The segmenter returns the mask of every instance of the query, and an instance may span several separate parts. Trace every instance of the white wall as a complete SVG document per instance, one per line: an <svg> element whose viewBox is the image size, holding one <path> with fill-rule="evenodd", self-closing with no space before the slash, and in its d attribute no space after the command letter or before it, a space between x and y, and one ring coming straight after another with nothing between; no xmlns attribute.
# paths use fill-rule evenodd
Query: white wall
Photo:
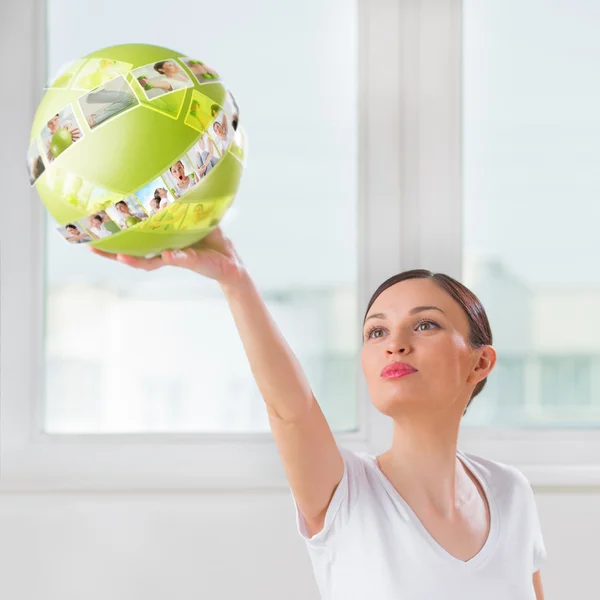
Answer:
<svg viewBox="0 0 600 600"><path fill-rule="evenodd" d="M319 596L303 541L296 532L293 507L289 493L277 492L238 494L20 494L0 495L0 598L14 600L107 600L164 600L168 598L203 600L237 599L250 600L318 600ZM563 600L567 598L593 598L597 588L597 541L600 537L600 489L595 492L539 492L536 496L550 560L543 572L548 600Z"/></svg>

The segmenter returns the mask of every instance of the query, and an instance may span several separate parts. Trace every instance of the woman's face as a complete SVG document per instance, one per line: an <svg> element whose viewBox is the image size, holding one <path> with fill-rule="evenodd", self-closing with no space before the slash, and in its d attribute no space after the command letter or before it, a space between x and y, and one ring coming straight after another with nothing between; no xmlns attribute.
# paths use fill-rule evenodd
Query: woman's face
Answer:
<svg viewBox="0 0 600 600"><path fill-rule="evenodd" d="M59 123L59 119L58 115L56 115L49 120L47 124L48 128L50 132L55 133L58 127Z"/></svg>
<svg viewBox="0 0 600 600"><path fill-rule="evenodd" d="M117 206L117 210L122 213L125 214L129 214L129 210L126 204L118 204Z"/></svg>
<svg viewBox="0 0 600 600"><path fill-rule="evenodd" d="M215 122L213 126L215 132L220 138L225 139L226 136L225 136L222 125L220 123L216 122Z"/></svg>
<svg viewBox="0 0 600 600"><path fill-rule="evenodd" d="M183 181L184 177L184 168L182 164L183 163L178 162L171 167L171 171L172 175L176 177L179 181Z"/></svg>
<svg viewBox="0 0 600 600"><path fill-rule="evenodd" d="M483 349L472 349L468 342L469 326L467 318L460 305L444 290L429 279L413 279L400 282L383 291L370 308L363 328L362 365L371 398L376 408L385 415L391 416L424 410L450 412L461 416L474 387L491 369L486 359L479 360ZM386 365L396 361L407 363L418 371L397 379L384 379L380 373ZM377 313L384 313L386 318L367 318ZM421 311L421 307L436 307L441 310L431 308ZM481 367L489 366L484 375Z"/></svg>
<svg viewBox="0 0 600 600"><path fill-rule="evenodd" d="M166 76L170 76L176 74L179 70L178 66L174 63L170 61L166 61L163 65L161 70L163 71Z"/></svg>

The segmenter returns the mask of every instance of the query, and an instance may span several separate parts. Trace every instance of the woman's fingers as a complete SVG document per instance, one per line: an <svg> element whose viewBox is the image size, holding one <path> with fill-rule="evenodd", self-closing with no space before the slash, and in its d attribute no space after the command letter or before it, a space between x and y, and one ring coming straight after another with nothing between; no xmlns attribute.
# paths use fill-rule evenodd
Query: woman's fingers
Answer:
<svg viewBox="0 0 600 600"><path fill-rule="evenodd" d="M161 256L156 257L149 259L136 257L134 256L122 254L117 254L117 260L122 263L132 267L149 271L164 266L164 262Z"/></svg>
<svg viewBox="0 0 600 600"><path fill-rule="evenodd" d="M153 270L166 265L160 256L149 259L123 254L116 254L103 251L90 246L90 250L94 253L109 259L114 260L135 268L147 270Z"/></svg>
<svg viewBox="0 0 600 600"><path fill-rule="evenodd" d="M113 253L110 253L103 251L91 246L89 246L89 250L94 253L96 254L113 260L117 260L117 255Z"/></svg>

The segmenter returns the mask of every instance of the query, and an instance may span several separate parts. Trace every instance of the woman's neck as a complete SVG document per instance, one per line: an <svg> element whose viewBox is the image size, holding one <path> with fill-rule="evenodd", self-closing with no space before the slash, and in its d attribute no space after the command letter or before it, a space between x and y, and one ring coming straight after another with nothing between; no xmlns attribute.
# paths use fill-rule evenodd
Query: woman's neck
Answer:
<svg viewBox="0 0 600 600"><path fill-rule="evenodd" d="M457 443L459 422L453 422L447 414L445 420L432 421L431 414L420 418L412 416L394 421L394 435L391 449L382 455L379 461L382 470L401 495L411 506L415 503L429 505L445 516L451 516L456 508L464 499L464 493L470 493L469 477L457 457Z"/></svg>

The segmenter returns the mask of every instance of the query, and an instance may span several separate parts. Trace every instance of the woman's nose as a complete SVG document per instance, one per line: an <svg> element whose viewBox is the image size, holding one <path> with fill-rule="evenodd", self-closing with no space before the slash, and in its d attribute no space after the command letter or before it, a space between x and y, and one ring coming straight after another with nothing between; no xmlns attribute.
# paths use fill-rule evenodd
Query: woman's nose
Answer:
<svg viewBox="0 0 600 600"><path fill-rule="evenodd" d="M392 353L396 353L405 354L410 351L410 346L408 341L402 336L401 340L399 335L394 336L390 336L388 343L388 351Z"/></svg>
<svg viewBox="0 0 600 600"><path fill-rule="evenodd" d="M402 354L406 354L407 352L407 348L408 347L404 346L398 348L396 345L396 348L389 348L388 350L390 353L391 354L397 353Z"/></svg>

